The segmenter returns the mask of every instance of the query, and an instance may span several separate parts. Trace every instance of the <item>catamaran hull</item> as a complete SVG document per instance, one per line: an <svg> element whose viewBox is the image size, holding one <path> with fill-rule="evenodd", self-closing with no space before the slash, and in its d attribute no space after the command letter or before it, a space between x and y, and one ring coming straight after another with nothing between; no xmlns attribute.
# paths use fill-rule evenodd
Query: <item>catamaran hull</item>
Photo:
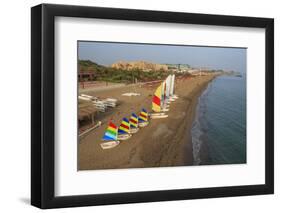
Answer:
<svg viewBox="0 0 281 213"><path fill-rule="evenodd" d="M139 131L139 128L130 128L129 133L133 134Z"/></svg>
<svg viewBox="0 0 281 213"><path fill-rule="evenodd" d="M100 145L102 149L110 149L116 147L118 144L119 146L120 141L109 141L107 142L101 143Z"/></svg>
<svg viewBox="0 0 281 213"><path fill-rule="evenodd" d="M139 125L139 127L144 127L148 125L150 123L148 122L141 122L137 125Z"/></svg>
<svg viewBox="0 0 281 213"><path fill-rule="evenodd" d="M117 138L119 140L126 140L130 138L131 138L132 135L130 134L124 134L122 135L118 135Z"/></svg>
<svg viewBox="0 0 281 213"><path fill-rule="evenodd" d="M165 113L163 112L152 112L154 113L150 113L149 116L154 115L165 115Z"/></svg>
<svg viewBox="0 0 281 213"><path fill-rule="evenodd" d="M150 118L153 119L166 118L169 116L166 114L156 113L154 114L150 114Z"/></svg>
<svg viewBox="0 0 281 213"><path fill-rule="evenodd" d="M160 111L162 112L168 112L170 110L167 108L165 108Z"/></svg>

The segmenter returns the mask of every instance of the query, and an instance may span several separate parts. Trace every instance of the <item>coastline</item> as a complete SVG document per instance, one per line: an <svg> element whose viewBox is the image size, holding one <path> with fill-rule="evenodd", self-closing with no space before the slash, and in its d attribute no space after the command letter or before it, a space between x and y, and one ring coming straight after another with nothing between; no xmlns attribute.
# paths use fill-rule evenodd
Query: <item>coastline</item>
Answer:
<svg viewBox="0 0 281 213"><path fill-rule="evenodd" d="M202 164L197 162L198 159L194 159L195 152L194 148L195 144L193 142L193 128L198 129L196 128L199 128L194 125L198 125L198 121L200 123L199 119L200 107L201 98L204 94L213 80L214 80L216 76L215 76L203 85L202 86L196 95L196 96L194 99L194 103L192 107L191 106L192 114L192 120L189 128L188 126L187 129L189 136L187 139L191 145L192 147L193 164L191 165L199 165ZM206 145L208 145L205 143L201 143L200 146L199 152L197 153L201 161L201 163L204 158L204 160L208 159L208 149ZM198 139L201 141L205 141L203 139L204 135L200 135Z"/></svg>
<svg viewBox="0 0 281 213"><path fill-rule="evenodd" d="M192 130L192 143L195 148L194 154L195 158L194 163L196 165L210 165L246 163L246 140L245 113L245 102L243 102L243 94L245 91L243 88L244 84L243 79L238 78L235 76L223 76L225 77L215 79L214 83L209 84L198 100L196 116Z"/></svg>
<svg viewBox="0 0 281 213"><path fill-rule="evenodd" d="M209 84L216 76L198 76L193 78L177 80L175 92L180 98L170 104L170 110L167 114L170 116L165 119L160 119L152 120L148 126L142 129L130 139L122 142L115 148L108 150L103 150L100 148L101 138L108 122L110 118L118 125L123 116L127 116L133 111L137 113L141 106L150 109L151 105L151 98L154 92L154 88L136 87L134 92L138 92L142 95L138 97L122 97L121 94L128 91L129 87L115 89L112 91L88 92L87 94L91 95L106 96L120 99L120 105L106 115L103 119L103 125L99 128L78 142L78 170L106 169L121 168L135 168L173 166L180 166L193 165L193 151L191 134L191 130L196 113L196 109L199 97Z"/></svg>

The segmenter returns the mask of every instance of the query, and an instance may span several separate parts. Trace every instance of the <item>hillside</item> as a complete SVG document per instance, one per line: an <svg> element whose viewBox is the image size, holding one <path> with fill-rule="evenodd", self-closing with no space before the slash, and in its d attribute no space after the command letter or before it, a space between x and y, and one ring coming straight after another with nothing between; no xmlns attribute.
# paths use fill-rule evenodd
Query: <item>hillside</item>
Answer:
<svg viewBox="0 0 281 213"><path fill-rule="evenodd" d="M99 70L103 70L107 68L103 66L91 61L92 60L79 60L79 70L82 71L87 71L91 72L91 71L93 72Z"/></svg>
<svg viewBox="0 0 281 213"><path fill-rule="evenodd" d="M79 60L79 72L92 72L94 75L94 81L104 81L118 83L127 83L142 82L158 80L165 78L172 72L168 71L167 65L162 65L145 62L139 63L135 63L134 66L130 66L130 68L116 65L117 66L109 67L103 66L89 60ZM84 81L87 81L86 77ZM180 73L176 75L181 75ZM123 63L120 64L124 65Z"/></svg>

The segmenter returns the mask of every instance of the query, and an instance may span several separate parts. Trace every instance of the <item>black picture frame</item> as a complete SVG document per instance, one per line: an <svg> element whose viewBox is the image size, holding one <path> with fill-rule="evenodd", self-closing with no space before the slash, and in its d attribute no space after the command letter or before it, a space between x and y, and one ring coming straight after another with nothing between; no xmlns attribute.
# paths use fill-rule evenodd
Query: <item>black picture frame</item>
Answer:
<svg viewBox="0 0 281 213"><path fill-rule="evenodd" d="M42 4L31 8L31 204L37 207L45 209L50 208L70 207L113 204L131 203L163 201L189 199L206 198L268 194L274 193L274 20L269 18L246 17L202 14L155 11L123 9L119 9L96 7L58 5L48 4ZM266 33L265 64L266 105L265 152L265 184L257 185L216 187L212 188L186 189L121 193L66 196L56 197L54 194L55 184L54 157L55 108L54 61L55 57L54 30L55 17L69 17L92 18L108 19L170 23L195 24L206 25L229 26L260 28L264 28Z"/></svg>

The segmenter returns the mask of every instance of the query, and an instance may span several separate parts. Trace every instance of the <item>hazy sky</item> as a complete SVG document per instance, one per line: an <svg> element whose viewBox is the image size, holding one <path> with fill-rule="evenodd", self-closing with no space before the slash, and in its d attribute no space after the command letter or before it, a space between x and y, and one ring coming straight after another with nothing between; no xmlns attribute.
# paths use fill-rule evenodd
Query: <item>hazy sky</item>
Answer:
<svg viewBox="0 0 281 213"><path fill-rule="evenodd" d="M213 47L191 46L160 45L139 44L99 42L78 42L78 55L79 59L88 60L88 59L102 65L110 65L118 61L137 61L142 60L150 62L159 63L184 64L189 64L194 67L204 67L214 69L222 69L238 71L245 73L246 71L246 48L229 48Z"/></svg>

